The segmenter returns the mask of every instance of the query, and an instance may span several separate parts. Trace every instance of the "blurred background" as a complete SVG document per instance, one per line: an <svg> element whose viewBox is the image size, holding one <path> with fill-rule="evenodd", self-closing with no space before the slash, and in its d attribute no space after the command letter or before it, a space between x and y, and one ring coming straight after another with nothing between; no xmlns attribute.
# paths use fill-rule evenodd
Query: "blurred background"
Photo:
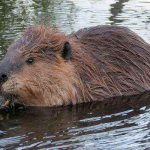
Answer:
<svg viewBox="0 0 150 150"><path fill-rule="evenodd" d="M26 112L9 116L10 115L0 115L0 149L16 149L20 150L25 149L38 149L42 148L57 149L76 149L80 150L85 149L120 150L125 149L132 150L134 149L139 150L143 149L147 150L150 149L150 110L149 106L143 107L136 112L132 109L125 111L117 112L103 113L99 107L85 104L84 106L76 108L77 107L52 110L47 112L31 111ZM42 24L49 25L60 30L62 32L69 34L78 30L81 28L99 25L119 25L128 27L137 33L148 42L150 42L150 0L0 0L0 57L2 58L9 44L20 37L23 30L32 25Z"/></svg>
<svg viewBox="0 0 150 150"><path fill-rule="evenodd" d="M146 40L149 41L150 35L148 32L150 29L150 0L0 0L0 51L5 50L9 43L18 37L23 30L25 28L32 25L39 24L47 24L57 28L62 31L68 34L81 28L90 26L106 24L117 25L121 25L126 26L138 33Z"/></svg>

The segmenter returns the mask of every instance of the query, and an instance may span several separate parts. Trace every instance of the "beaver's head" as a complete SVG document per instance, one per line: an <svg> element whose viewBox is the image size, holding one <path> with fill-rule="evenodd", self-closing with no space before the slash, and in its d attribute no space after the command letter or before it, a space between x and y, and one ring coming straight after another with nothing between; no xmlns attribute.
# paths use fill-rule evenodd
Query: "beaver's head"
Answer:
<svg viewBox="0 0 150 150"><path fill-rule="evenodd" d="M22 37L8 48L7 52L0 65L0 78L1 88L2 94L11 97L15 97L20 102L26 105L35 106L46 106L63 105L68 104L75 99L77 95L76 86L78 81L74 66L72 62L72 50L71 45L68 40L66 36L61 34L56 33L51 29L47 27L29 27L25 32Z"/></svg>

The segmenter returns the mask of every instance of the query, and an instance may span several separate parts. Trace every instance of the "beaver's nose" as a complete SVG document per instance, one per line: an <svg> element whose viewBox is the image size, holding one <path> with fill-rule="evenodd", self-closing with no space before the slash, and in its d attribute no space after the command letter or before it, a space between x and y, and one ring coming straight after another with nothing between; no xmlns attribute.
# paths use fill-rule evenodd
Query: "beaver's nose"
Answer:
<svg viewBox="0 0 150 150"><path fill-rule="evenodd" d="M8 79L8 77L6 73L0 73L0 82L1 84L7 81Z"/></svg>

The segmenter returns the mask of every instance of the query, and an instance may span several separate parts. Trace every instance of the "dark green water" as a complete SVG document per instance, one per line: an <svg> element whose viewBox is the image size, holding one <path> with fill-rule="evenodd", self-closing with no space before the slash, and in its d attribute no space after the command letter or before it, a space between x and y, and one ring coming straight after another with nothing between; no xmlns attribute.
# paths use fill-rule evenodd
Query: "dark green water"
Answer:
<svg viewBox="0 0 150 150"><path fill-rule="evenodd" d="M125 110L113 110L109 109L104 111L99 108L97 103L95 107L90 104L86 104L81 106L44 110L37 110L22 112L10 115L8 114L0 115L0 149L16 149L20 150L25 149L75 149L80 150L84 149L116 150L126 149L131 150L135 149L139 150L144 149L150 149L150 110L149 106L143 107L136 111L131 109ZM111 24L127 26L144 38L147 42L150 41L150 0L33 0L0 0L0 56L2 57L5 52L8 45L16 39L19 38L23 30L30 25L39 24L48 24L68 34L81 28L102 24Z"/></svg>

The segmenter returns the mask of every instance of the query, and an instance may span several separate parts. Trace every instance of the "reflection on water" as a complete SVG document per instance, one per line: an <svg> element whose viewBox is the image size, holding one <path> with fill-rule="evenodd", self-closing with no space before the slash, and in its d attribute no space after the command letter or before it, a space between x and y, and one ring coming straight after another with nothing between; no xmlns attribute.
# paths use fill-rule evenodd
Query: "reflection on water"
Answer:
<svg viewBox="0 0 150 150"><path fill-rule="evenodd" d="M88 104L84 105L70 108L71 107L46 110L37 110L22 112L10 115L6 114L0 115L0 148L5 148L12 149L16 148L21 149L39 148L60 149L109 149L113 150L120 149L141 149L150 148L150 134L149 130L150 126L149 117L150 110L149 106L141 108L139 111L127 110L117 110L115 111L110 109L103 111L97 103L95 107ZM8 46L13 40L18 38L23 30L28 26L36 24L49 24L55 28L57 27L60 31L63 31L68 34L81 28L101 24L123 25L129 27L143 37L145 40L150 41L150 33L149 35L150 27L150 0L42 0L8 0L10 1L2 0L0 2L0 56L2 57Z"/></svg>
<svg viewBox="0 0 150 150"><path fill-rule="evenodd" d="M85 105L73 107L43 110L29 110L25 112L18 113L15 115L8 116L8 115L1 117L0 130L1 128L0 135L1 138L0 143L0 147L4 147L9 149L13 149L17 147L18 149L37 148L46 148L55 149L59 148L68 149L96 149L100 147L103 149L119 149L132 148L140 149L146 147L150 147L150 141L149 130L150 126L149 121L150 120L149 113L150 109L145 107L142 108L138 111L129 110L120 112L119 113L110 111L110 110L104 112L99 109L98 105L94 106L88 104Z"/></svg>
<svg viewBox="0 0 150 150"><path fill-rule="evenodd" d="M116 2L111 5L111 9L110 10L112 15L109 17L109 19L111 22L112 20L111 25L123 22L124 21L123 17L122 19L118 19L117 16L122 13L124 5L126 4L123 4L127 2L130 0L120 0Z"/></svg>

